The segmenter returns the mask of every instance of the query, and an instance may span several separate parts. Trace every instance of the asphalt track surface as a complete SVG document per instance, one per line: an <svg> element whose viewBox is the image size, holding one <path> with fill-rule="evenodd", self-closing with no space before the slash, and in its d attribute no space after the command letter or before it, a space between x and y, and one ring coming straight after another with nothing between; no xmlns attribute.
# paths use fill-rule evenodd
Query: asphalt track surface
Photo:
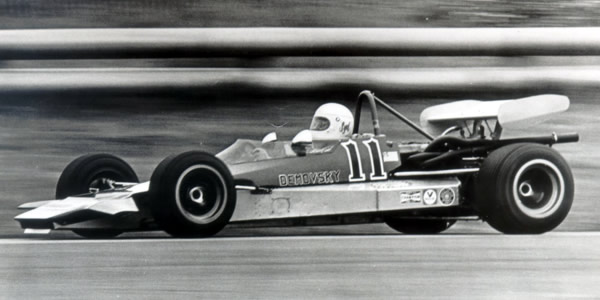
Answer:
<svg viewBox="0 0 600 300"><path fill-rule="evenodd" d="M391 234L367 235L340 235L229 237L184 240L159 237L107 240L61 239L0 239L0 297L4 299L148 299L186 298L217 299L304 299L337 298L404 299L597 299L600 295L597 276L600 269L600 233L563 233L515 236L486 233L472 235L448 234L433 236L412 236Z"/></svg>

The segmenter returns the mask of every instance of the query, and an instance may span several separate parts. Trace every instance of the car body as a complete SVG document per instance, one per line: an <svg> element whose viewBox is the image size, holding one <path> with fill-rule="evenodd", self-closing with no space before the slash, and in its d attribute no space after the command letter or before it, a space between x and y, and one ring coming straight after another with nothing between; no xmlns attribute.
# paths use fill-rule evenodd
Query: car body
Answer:
<svg viewBox="0 0 600 300"><path fill-rule="evenodd" d="M556 95L544 95L514 100L484 102L472 100L449 103L428 108L421 115L421 128L368 91L364 91L359 96L354 115L356 120L351 137L337 141L325 149L312 149L309 133L303 131L292 141L277 141L271 133L261 141L241 139L216 155L193 151L167 157L155 170L149 182L137 183L135 172L122 160L106 153L81 156L65 168L57 186L56 199L22 204L20 208L29 210L15 218L27 232L48 232L52 230L71 230L86 237L110 237L129 231L164 230L174 236L203 237L214 235L230 223L250 226L332 224L383 222L404 233L437 233L446 229L459 219L481 218L504 233L542 233L557 227L566 216L573 200L573 178L567 163L551 146L556 143L578 141L578 134L572 134L506 139L501 138L502 129L543 118L568 108L568 98ZM422 142L392 142L380 132L377 108L381 106L430 140ZM371 132L359 132L362 103L368 101L374 128ZM523 114L522 107L534 107Z"/></svg>

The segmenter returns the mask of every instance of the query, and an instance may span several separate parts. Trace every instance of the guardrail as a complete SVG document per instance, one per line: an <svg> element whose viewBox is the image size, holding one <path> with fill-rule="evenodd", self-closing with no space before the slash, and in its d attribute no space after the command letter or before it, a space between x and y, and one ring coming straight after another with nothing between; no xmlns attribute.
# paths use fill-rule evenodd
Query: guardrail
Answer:
<svg viewBox="0 0 600 300"><path fill-rule="evenodd" d="M44 30L0 30L0 59L68 59L91 58L165 58L188 57L246 57L279 56L465 56L566 55L600 55L600 28L592 27L573 28L181 28L159 29L66 29Z"/></svg>
<svg viewBox="0 0 600 300"><path fill-rule="evenodd" d="M194 28L162 29L67 29L45 30L0 30L0 60L20 60L63 59L71 61L85 59L113 59L112 63L119 63L120 59L235 57L247 58L284 56L293 57L334 56L338 57L361 56L368 58L379 56L565 56L600 55L600 27L585 28L308 28ZM557 92L570 87L600 87L600 66L521 67L457 68L366 69L346 68L329 69L301 68L82 68L78 63L78 68L0 69L0 93L92 91L143 93L153 91L176 91L180 89L193 89L200 92L239 91L254 93L351 90L355 92L365 89L401 94L424 94L433 95L445 92L456 92L460 93L529 90L546 93Z"/></svg>

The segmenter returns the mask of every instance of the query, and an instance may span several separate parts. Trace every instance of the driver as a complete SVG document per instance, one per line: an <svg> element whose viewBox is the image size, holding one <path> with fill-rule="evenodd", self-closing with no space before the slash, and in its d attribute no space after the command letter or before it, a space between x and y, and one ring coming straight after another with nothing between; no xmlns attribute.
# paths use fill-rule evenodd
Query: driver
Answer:
<svg viewBox="0 0 600 300"><path fill-rule="evenodd" d="M312 146L314 151L323 152L328 150L341 140L347 139L351 136L354 120L353 115L348 108L343 105L335 103L327 103L320 106L315 112L310 126L310 130L312 137Z"/></svg>

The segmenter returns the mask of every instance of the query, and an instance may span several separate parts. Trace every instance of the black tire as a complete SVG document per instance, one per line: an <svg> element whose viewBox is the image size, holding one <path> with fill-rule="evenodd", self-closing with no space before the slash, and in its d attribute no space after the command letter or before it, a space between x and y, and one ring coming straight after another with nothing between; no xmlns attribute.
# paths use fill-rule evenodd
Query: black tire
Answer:
<svg viewBox="0 0 600 300"><path fill-rule="evenodd" d="M71 196L89 193L90 188L97 188L103 190L110 188L104 179L108 179L120 182L139 182L138 178L133 169L123 160L111 154L88 154L80 157L71 162L63 171L58 181L56 189L56 199L62 199Z"/></svg>
<svg viewBox="0 0 600 300"><path fill-rule="evenodd" d="M509 234L540 234L556 228L566 217L572 205L574 193L574 186L573 177L569 166L562 156L552 148L538 144L522 143L506 146L492 152L483 163L475 181L476 207L482 218L498 231Z"/></svg>
<svg viewBox="0 0 600 300"><path fill-rule="evenodd" d="M118 229L73 229L72 231L76 234L82 237L93 239L108 239L116 237L121 234L123 233L123 231Z"/></svg>
<svg viewBox="0 0 600 300"><path fill-rule="evenodd" d="M437 234L442 232L446 230L456 223L456 220L432 219L412 219L396 218L390 217L392 218L386 218L385 222L388 226L397 231L406 234Z"/></svg>
<svg viewBox="0 0 600 300"><path fill-rule="evenodd" d="M208 237L217 233L227 225L234 211L236 202L236 193L233 178L227 166L220 160L208 153L197 151L192 151L168 157L159 164L153 173L150 182L149 196L150 210L157 224L165 231L174 237Z"/></svg>
<svg viewBox="0 0 600 300"><path fill-rule="evenodd" d="M90 188L96 188L102 190L110 188L106 181L109 180L120 182L139 182L138 177L130 166L123 160L113 155L107 154L88 154L80 157L71 162L63 171L58 181L56 189L56 199L63 199L70 196L85 194L89 193ZM72 231L81 236L89 238L107 238L114 237L122 233L122 231L114 229L77 229Z"/></svg>

